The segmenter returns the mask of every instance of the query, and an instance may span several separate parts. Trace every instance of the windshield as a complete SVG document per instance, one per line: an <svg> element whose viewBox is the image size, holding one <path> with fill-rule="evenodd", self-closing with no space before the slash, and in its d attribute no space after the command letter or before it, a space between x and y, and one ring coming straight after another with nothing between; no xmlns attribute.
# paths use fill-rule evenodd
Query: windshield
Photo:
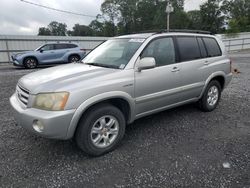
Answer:
<svg viewBox="0 0 250 188"><path fill-rule="evenodd" d="M87 55L83 60L84 63L96 66L99 66L111 68L124 69L134 54L138 49L144 41L146 39L112 39L105 42L99 46Z"/></svg>

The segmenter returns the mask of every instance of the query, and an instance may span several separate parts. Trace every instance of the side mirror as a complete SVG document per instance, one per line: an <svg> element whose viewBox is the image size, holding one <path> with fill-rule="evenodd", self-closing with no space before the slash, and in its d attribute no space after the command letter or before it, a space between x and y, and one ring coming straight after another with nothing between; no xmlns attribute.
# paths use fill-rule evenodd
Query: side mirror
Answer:
<svg viewBox="0 0 250 188"><path fill-rule="evenodd" d="M142 72L140 71L147 69L155 68L156 65L155 58L151 57L144 57L146 58L142 58L141 61L140 59L137 65L138 71L138 72Z"/></svg>
<svg viewBox="0 0 250 188"><path fill-rule="evenodd" d="M44 50L41 49L40 51L39 49L40 53L43 53Z"/></svg>

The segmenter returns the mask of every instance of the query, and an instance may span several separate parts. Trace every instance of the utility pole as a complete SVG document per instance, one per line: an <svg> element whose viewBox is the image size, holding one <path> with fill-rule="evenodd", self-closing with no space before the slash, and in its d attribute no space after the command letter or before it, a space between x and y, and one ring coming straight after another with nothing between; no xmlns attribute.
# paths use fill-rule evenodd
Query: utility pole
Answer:
<svg viewBox="0 0 250 188"><path fill-rule="evenodd" d="M171 14L174 10L173 6L170 4L169 0L167 2L166 12L167 14L167 30L169 33L170 29L170 12Z"/></svg>

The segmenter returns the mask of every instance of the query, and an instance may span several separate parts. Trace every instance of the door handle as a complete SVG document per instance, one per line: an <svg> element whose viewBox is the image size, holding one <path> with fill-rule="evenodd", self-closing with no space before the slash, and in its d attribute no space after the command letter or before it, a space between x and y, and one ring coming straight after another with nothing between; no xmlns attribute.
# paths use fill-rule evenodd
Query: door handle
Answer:
<svg viewBox="0 0 250 188"><path fill-rule="evenodd" d="M209 61L205 61L204 64L205 65L209 65L210 64Z"/></svg>
<svg viewBox="0 0 250 188"><path fill-rule="evenodd" d="M172 72L177 72L181 70L177 67L173 67Z"/></svg>

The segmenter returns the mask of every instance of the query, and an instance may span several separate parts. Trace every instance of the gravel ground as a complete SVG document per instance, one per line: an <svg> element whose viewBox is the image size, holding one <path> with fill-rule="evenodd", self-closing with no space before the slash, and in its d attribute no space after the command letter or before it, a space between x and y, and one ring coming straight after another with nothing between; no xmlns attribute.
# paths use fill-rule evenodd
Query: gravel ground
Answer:
<svg viewBox="0 0 250 188"><path fill-rule="evenodd" d="M115 187L119 188L128 187L219 187L250 187L250 97L250 54L245 52L243 54L237 53L232 55L234 65L241 73L235 75L229 87L224 91L221 102L217 109L210 113L204 113L200 111L193 105L189 105L160 113L138 120L127 128L125 137L120 147L113 152L97 158L92 158L79 151L74 142L50 140L34 136L19 126L15 126L15 122L12 116L13 112L9 104L9 98L14 91L18 78L32 71L17 68L7 65L0 66L0 121L0 187Z"/></svg>

